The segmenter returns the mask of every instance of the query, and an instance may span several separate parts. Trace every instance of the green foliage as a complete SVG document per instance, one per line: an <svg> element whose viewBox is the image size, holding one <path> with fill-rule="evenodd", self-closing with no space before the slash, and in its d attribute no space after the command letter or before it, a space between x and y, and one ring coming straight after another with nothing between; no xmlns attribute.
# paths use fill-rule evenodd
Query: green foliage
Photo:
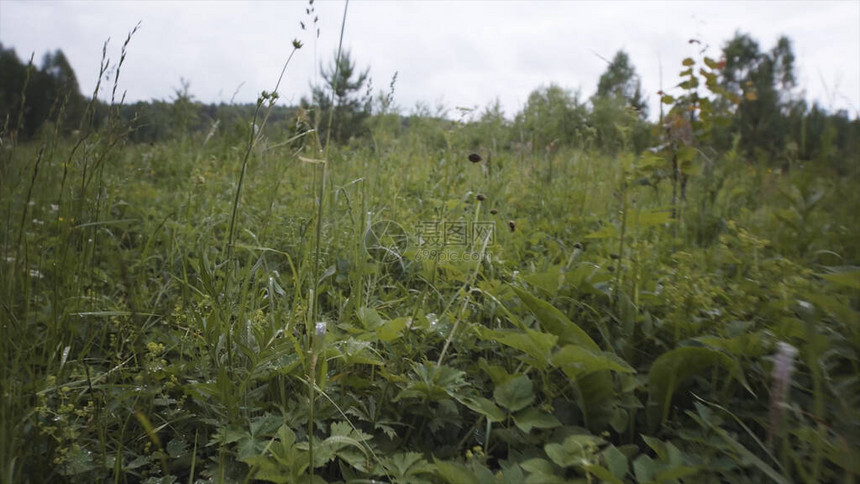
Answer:
<svg viewBox="0 0 860 484"><path fill-rule="evenodd" d="M620 99L631 106L643 120L647 116L647 105L642 97L640 80L626 52L620 50L616 54L604 73L599 77L596 98L613 98Z"/></svg>
<svg viewBox="0 0 860 484"><path fill-rule="evenodd" d="M661 95L670 112L664 147L643 152L630 151L634 112L613 104L626 119L613 127L623 142L602 154L587 126L568 129L594 115L559 88L542 89L512 125L495 104L456 123L425 111L402 118L390 104L368 123L369 142L330 143L321 159L304 157L294 131L311 127L307 115L276 107L269 92L254 106L202 106L183 88L175 101L107 109L107 121L69 139L45 137L2 150L0 277L0 385L0 476L9 482L475 482L479 483L618 482L842 482L858 474L856 450L860 445L860 325L857 170L841 175L809 160L785 173L747 162L740 144L720 150L721 120L735 115L732 91L721 82L721 61L706 57L685 59L678 90ZM364 246L379 221L402 226L407 245L382 261ZM469 222L493 226L491 244L433 244L434 227L469 227ZM830 139L806 140L832 155L855 141L848 120ZM528 136L541 143L562 137L552 152L513 148L507 143ZM663 188L673 171L688 176L685 203ZM778 78L787 82L790 57L781 52ZM183 136L157 130L174 122L187 123Z"/></svg>
<svg viewBox="0 0 860 484"><path fill-rule="evenodd" d="M717 365L723 366L732 376L745 384L745 379L738 364L727 355L715 350L703 347L680 347L664 353L653 362L648 374L649 396L649 404L653 410L651 418L652 422L657 422L658 417L661 424L667 420L673 395L678 388L686 380L693 376L702 374L706 368Z"/></svg>
<svg viewBox="0 0 860 484"><path fill-rule="evenodd" d="M572 93L554 84L532 91L522 111L516 115L513 126L515 139L521 142L530 142L534 147L542 150L548 147L552 142L576 145L582 145L585 133L587 114L586 108L579 99L579 93Z"/></svg>
<svg viewBox="0 0 860 484"><path fill-rule="evenodd" d="M338 142L345 142L354 136L361 134L363 122L368 114L368 96L362 97L360 93L368 81L369 67L362 71L357 71L355 61L352 57L350 50L341 53L334 53L332 62L328 67L320 66L320 73L324 82L320 85L312 86L312 94L310 100L303 99L301 106L307 109L314 107L317 111L317 116L315 124L325 140L329 128L328 123L332 115L331 138Z"/></svg>
<svg viewBox="0 0 860 484"><path fill-rule="evenodd" d="M15 132L16 138L19 133L22 140L34 137L46 122L52 121L65 135L78 128L84 114L85 102L79 88L76 76L63 52L59 50L45 54L40 68L36 69L31 60L29 64L22 63L13 49L5 49L0 43L0 132Z"/></svg>

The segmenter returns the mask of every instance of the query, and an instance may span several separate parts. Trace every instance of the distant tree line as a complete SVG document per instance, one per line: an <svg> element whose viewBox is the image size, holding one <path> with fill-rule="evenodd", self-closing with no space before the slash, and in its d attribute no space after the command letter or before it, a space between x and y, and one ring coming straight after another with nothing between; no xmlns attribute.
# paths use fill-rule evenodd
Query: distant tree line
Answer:
<svg viewBox="0 0 860 484"><path fill-rule="evenodd" d="M85 104L74 72L61 49L44 55L40 68L35 68L32 60L26 64L21 62L14 50L5 48L0 43L0 126L4 131L23 139L33 137L46 121L52 120L60 124L64 132L75 129L83 116Z"/></svg>
<svg viewBox="0 0 860 484"><path fill-rule="evenodd" d="M33 61L22 62L13 48L6 48L0 43L0 135L15 136L20 142L36 137L40 130L50 126L58 128L62 134L67 135L80 128L90 100L82 94L75 74L63 52L59 50L45 55L39 68ZM157 100L127 104L118 107L118 114L121 121L132 128L128 136L129 141L151 143L197 135L205 136L213 129L220 133L240 135L247 130L247 124L255 109L255 104L205 104L196 102L190 92L190 84L182 79L180 88L174 89L174 97L169 101ZM90 114L86 121L92 128L100 128L104 123L110 107L97 99L90 108ZM274 106L268 121L273 124L291 122L295 117L297 107Z"/></svg>
<svg viewBox="0 0 860 484"><path fill-rule="evenodd" d="M714 107L727 121L708 136L709 143L717 150L739 149L749 160L778 164L793 160L823 160L836 170L845 171L860 153L860 120L844 111L830 113L816 103L810 104L797 92L794 55L790 40L782 36L770 50L764 50L750 35L739 32L721 47L718 84L729 97L714 100ZM536 151L571 146L614 152L621 150L640 151L658 142L663 112L658 123L650 122L639 76L626 52L617 51L598 81L595 94L586 100L580 93L552 84L533 90L521 111L508 119L497 102L478 112L460 112L465 135L473 146ZM313 130L322 144L329 139L339 144L372 139L386 129L390 135L423 125L426 135L445 143L447 138L426 126L448 122L442 109L433 114L425 107L419 107L410 115L401 115L392 102L394 78L389 91L374 98L369 69L360 70L348 50L325 66L321 65L322 83L311 86L311 95L295 107L275 106L268 120L269 129L278 129L290 136ZM79 128L88 102L81 92L74 72L61 50L45 55L39 68L21 61L13 49L0 47L0 133L13 133L22 140L34 137L47 122L67 134ZM212 133L240 135L248 130L255 104L203 104L194 100L188 83L184 79L171 100L133 103L119 107L119 116L133 128L128 138L135 142L153 142ZM96 101L89 122L97 127L106 115L107 107Z"/></svg>

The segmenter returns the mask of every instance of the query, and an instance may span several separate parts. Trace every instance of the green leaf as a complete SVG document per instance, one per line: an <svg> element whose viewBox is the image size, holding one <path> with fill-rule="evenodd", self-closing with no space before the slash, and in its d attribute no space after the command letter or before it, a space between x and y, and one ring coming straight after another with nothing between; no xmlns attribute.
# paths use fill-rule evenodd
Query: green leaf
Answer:
<svg viewBox="0 0 860 484"><path fill-rule="evenodd" d="M549 303L539 299L522 289L514 286L512 288L520 299L535 315L542 327L547 331L557 336L560 344L576 344L599 352L599 346L589 337L587 333L574 323L569 320L563 313Z"/></svg>
<svg viewBox="0 0 860 484"><path fill-rule="evenodd" d="M529 329L523 331L503 330L495 330L483 329L479 333L482 338L488 340L494 340L523 352L532 357L528 362L542 370L546 369L551 352L557 341L558 337L554 335Z"/></svg>
<svg viewBox="0 0 860 484"><path fill-rule="evenodd" d="M337 456L340 451L346 447L350 446L355 448L363 454L366 461L370 457L367 451L357 439L341 435L334 435L327 438L320 444L316 448L314 459L314 463L315 467L321 467Z"/></svg>
<svg viewBox="0 0 860 484"><path fill-rule="evenodd" d="M551 475L555 469L552 463L542 458L531 458L520 463L520 465L523 469L532 474L544 474Z"/></svg>
<svg viewBox="0 0 860 484"><path fill-rule="evenodd" d="M165 450L170 457L175 459L178 458L187 452L187 443L180 439L173 439L168 442Z"/></svg>
<svg viewBox="0 0 860 484"><path fill-rule="evenodd" d="M593 464L585 466L585 470L590 474L598 478L602 482L606 482L614 484L623 484L623 480L616 477L611 473L611 471L600 465Z"/></svg>
<svg viewBox="0 0 860 484"><path fill-rule="evenodd" d="M628 364L615 355L597 350L590 350L582 346L572 345L567 345L555 353L551 359L553 366L560 368L574 383L577 389L578 400L583 411L587 427L594 432L603 430L615 416L615 402L617 398L610 370L622 373L633 373L634 371Z"/></svg>
<svg viewBox="0 0 860 484"><path fill-rule="evenodd" d="M694 159L697 153L696 147L688 146L682 146L676 151L677 161L680 164L684 164Z"/></svg>
<svg viewBox="0 0 860 484"><path fill-rule="evenodd" d="M460 464L443 461L436 459L434 462L434 466L438 474L447 482L451 484L480 484L480 482L476 476L467 468Z"/></svg>
<svg viewBox="0 0 860 484"><path fill-rule="evenodd" d="M672 215L670 210L648 210L650 211L639 212L635 214L630 220L632 226L643 228L662 225L675 222L670 215Z"/></svg>
<svg viewBox="0 0 860 484"><path fill-rule="evenodd" d="M665 461L669 461L669 452L667 447L665 443L656 438L643 435L639 435L642 439L654 452L659 459Z"/></svg>
<svg viewBox="0 0 860 484"><path fill-rule="evenodd" d="M281 466L275 461L261 455L257 455L242 460L252 468L251 475L254 479L281 484L285 484L291 482L291 476L288 469Z"/></svg>
<svg viewBox="0 0 860 484"><path fill-rule="evenodd" d="M401 317L385 322L377 329L377 334L380 341L386 342L390 342L395 340L401 336L403 331L406 327L407 322L409 318L404 317Z"/></svg>
<svg viewBox="0 0 860 484"><path fill-rule="evenodd" d="M527 274L522 277L529 284L538 288L546 293L547 295L554 296L558 293L558 289L564 279L559 266L556 266L545 272Z"/></svg>
<svg viewBox="0 0 860 484"><path fill-rule="evenodd" d="M570 484L571 481L567 480L562 477L550 473L539 472L528 475L523 484ZM575 482L579 481L572 481Z"/></svg>
<svg viewBox="0 0 860 484"><path fill-rule="evenodd" d="M500 385L496 386L494 392L494 398L498 404L514 413L531 404L535 398L532 381L527 377L521 374Z"/></svg>
<svg viewBox="0 0 860 484"><path fill-rule="evenodd" d="M480 369L489 376L494 385L498 385L508 380L511 376L502 366L490 364L485 358L481 358L478 363Z"/></svg>
<svg viewBox="0 0 860 484"><path fill-rule="evenodd" d="M434 401L445 399L457 395L459 389L466 384L464 380L465 372L443 365L438 367L434 364L428 363L426 364L416 364L413 370L414 376L403 390L395 397L395 401L405 398L423 398Z"/></svg>
<svg viewBox="0 0 860 484"><path fill-rule="evenodd" d="M719 365L723 367L736 379L749 389L746 383L742 370L737 362L723 352L705 347L679 347L663 354L653 362L648 376L649 398L649 419L652 423L652 428L656 428L659 416L659 425L665 422L668 417L672 399L674 393L681 384L690 378L701 373L706 369L715 365Z"/></svg>
<svg viewBox="0 0 860 484"><path fill-rule="evenodd" d="M689 58L685 58L682 62L682 65L687 67L695 65L695 61L692 58L688 57Z"/></svg>
<svg viewBox="0 0 860 484"><path fill-rule="evenodd" d="M694 77L693 77L689 80L685 81L678 84L678 88L679 87L686 90L694 89L694 88L698 87L698 79Z"/></svg>
<svg viewBox="0 0 860 484"><path fill-rule="evenodd" d="M621 480L627 475L629 463L627 456L618 449L614 445L610 445L602 452L606 460L608 468L615 478Z"/></svg>
<svg viewBox="0 0 860 484"><path fill-rule="evenodd" d="M791 481L783 476L780 472L773 468L735 439L727 432L717 425L710 421L699 417L694 412L688 411L686 413L701 425L706 426L717 435L720 436L730 449L743 458L743 461L750 463L756 467L778 484L787 484ZM705 409L704 405L696 402L696 406L700 413Z"/></svg>
<svg viewBox="0 0 860 484"><path fill-rule="evenodd" d="M570 435L561 443L552 443L545 445L544 449L550 459L556 464L562 467L570 467L574 466L583 468L593 462L594 457L603 441L600 437L586 434Z"/></svg>
<svg viewBox="0 0 860 484"><path fill-rule="evenodd" d="M502 480L501 484L522 484L525 480L525 476L521 467L517 464L502 464ZM498 483L498 479L492 482Z"/></svg>
<svg viewBox="0 0 860 484"><path fill-rule="evenodd" d="M847 300L843 302L839 299L831 295L809 293L804 296L807 300L815 305L841 322L855 329L860 328L860 313L852 308L850 306Z"/></svg>
<svg viewBox="0 0 860 484"><path fill-rule="evenodd" d="M506 416L504 411L501 409L490 400L482 397L462 397L457 400L468 408L485 417L492 422L499 422L504 420Z"/></svg>
<svg viewBox="0 0 860 484"><path fill-rule="evenodd" d="M360 322L361 322L363 327L367 330L371 330L376 328L382 324L382 320L378 313L373 309L365 307L357 309L356 313Z"/></svg>
<svg viewBox="0 0 860 484"><path fill-rule="evenodd" d="M664 104L670 105L674 103L675 102L675 98L673 96L669 95L663 95L661 98L661 102Z"/></svg>
<svg viewBox="0 0 860 484"><path fill-rule="evenodd" d="M634 460L633 465L634 476L635 476L637 482L648 482L652 481L656 471L656 463L651 457L646 454L641 454Z"/></svg>
<svg viewBox="0 0 860 484"><path fill-rule="evenodd" d="M256 417L251 420L250 427L250 433L254 436L269 436L274 434L280 427L283 421L282 417L273 415L263 415L265 416Z"/></svg>
<svg viewBox="0 0 860 484"><path fill-rule="evenodd" d="M529 433L534 428L543 429L554 428L562 425L555 416L544 412L536 408L527 408L512 416L517 427L525 433Z"/></svg>
<svg viewBox="0 0 860 484"><path fill-rule="evenodd" d="M551 361L552 365L562 369L570 378L574 380L581 376L591 373L604 370L609 370L624 373L635 373L635 370L627 364L624 360L613 354L605 352L589 350L582 346L574 345L567 345L562 348L553 354Z"/></svg>
<svg viewBox="0 0 860 484"><path fill-rule="evenodd" d="M401 452L393 455L385 461L385 466L394 477L406 482L410 479L404 479L418 474L430 472L431 465L424 459L423 454L416 452L411 452L405 453Z"/></svg>
<svg viewBox="0 0 860 484"><path fill-rule="evenodd" d="M596 432L605 430L614 415L614 408L618 400L613 383L613 379L610 371L599 371L582 376L579 376L575 382L579 402L584 414L586 426L589 430Z"/></svg>
<svg viewBox="0 0 860 484"><path fill-rule="evenodd" d="M660 472L655 477L655 482L660 483L674 483L683 478L697 475L702 469L699 467L680 465Z"/></svg>
<svg viewBox="0 0 860 484"><path fill-rule="evenodd" d="M856 289L860 289L860 270L854 271L837 273L827 274L820 274L819 276L828 281L839 285Z"/></svg>
<svg viewBox="0 0 860 484"><path fill-rule="evenodd" d="M614 225L609 224L596 231L589 234L584 237L587 239L593 239L618 238L618 232Z"/></svg>

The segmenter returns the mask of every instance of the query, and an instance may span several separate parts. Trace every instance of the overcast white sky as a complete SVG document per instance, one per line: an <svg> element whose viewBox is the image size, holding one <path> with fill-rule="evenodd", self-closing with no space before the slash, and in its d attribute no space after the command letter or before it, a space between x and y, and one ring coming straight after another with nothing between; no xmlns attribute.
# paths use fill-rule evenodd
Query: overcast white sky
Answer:
<svg viewBox="0 0 860 484"><path fill-rule="evenodd" d="M580 88L585 99L593 94L608 57L625 48L640 76L654 114L661 82L666 91L676 84L681 60L697 51L687 40L694 37L711 46L713 57L737 29L751 34L763 49L770 49L783 33L793 40L800 90L829 109L846 109L854 116L860 115L860 1L748 2L557 1L553 2L481 1L352 1L348 8L344 41L361 67L369 66L375 89L386 88L397 70L395 103L408 113L421 100L433 109L440 103L453 111L456 106L485 106L498 97L508 116L517 113L533 89L553 82L570 89ZM89 95L94 87L103 43L110 37L109 55L114 63L127 33L140 21L142 26L132 40L120 80L120 89L127 90L127 100L170 99L181 78L188 80L195 99L205 102L228 102L238 88L238 102L253 102L261 90L272 90L295 37L305 43L290 65L280 91L285 103L297 103L308 91L321 62L328 62L337 45L344 1L315 1L320 36L316 40L312 20L306 15L307 2L155 1L32 1L0 0L0 41L26 61L34 51L38 63L45 51L62 48L74 68L83 91ZM302 32L298 22L303 21L309 28Z"/></svg>

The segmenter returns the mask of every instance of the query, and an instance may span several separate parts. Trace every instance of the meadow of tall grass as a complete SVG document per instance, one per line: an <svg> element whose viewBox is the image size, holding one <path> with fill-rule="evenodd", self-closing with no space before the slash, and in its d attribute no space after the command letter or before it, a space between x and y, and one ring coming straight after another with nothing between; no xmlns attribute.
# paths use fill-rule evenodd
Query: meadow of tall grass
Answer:
<svg viewBox="0 0 860 484"><path fill-rule="evenodd" d="M129 127L114 116L99 130L83 128L70 138L48 128L29 144L5 141L0 149L3 223L0 328L0 479L4 482L537 482L855 482L860 444L860 271L857 172L839 177L806 162L785 173L749 162L738 152L707 153L708 169L690 173L684 200L672 193L666 154L602 151L588 142L530 151L497 147L493 127L434 120L409 125L371 121L369 139L339 146L306 133L303 148L284 142L294 136L261 130L266 108L277 96L264 92L240 136L218 132L151 145L128 143Z"/></svg>

